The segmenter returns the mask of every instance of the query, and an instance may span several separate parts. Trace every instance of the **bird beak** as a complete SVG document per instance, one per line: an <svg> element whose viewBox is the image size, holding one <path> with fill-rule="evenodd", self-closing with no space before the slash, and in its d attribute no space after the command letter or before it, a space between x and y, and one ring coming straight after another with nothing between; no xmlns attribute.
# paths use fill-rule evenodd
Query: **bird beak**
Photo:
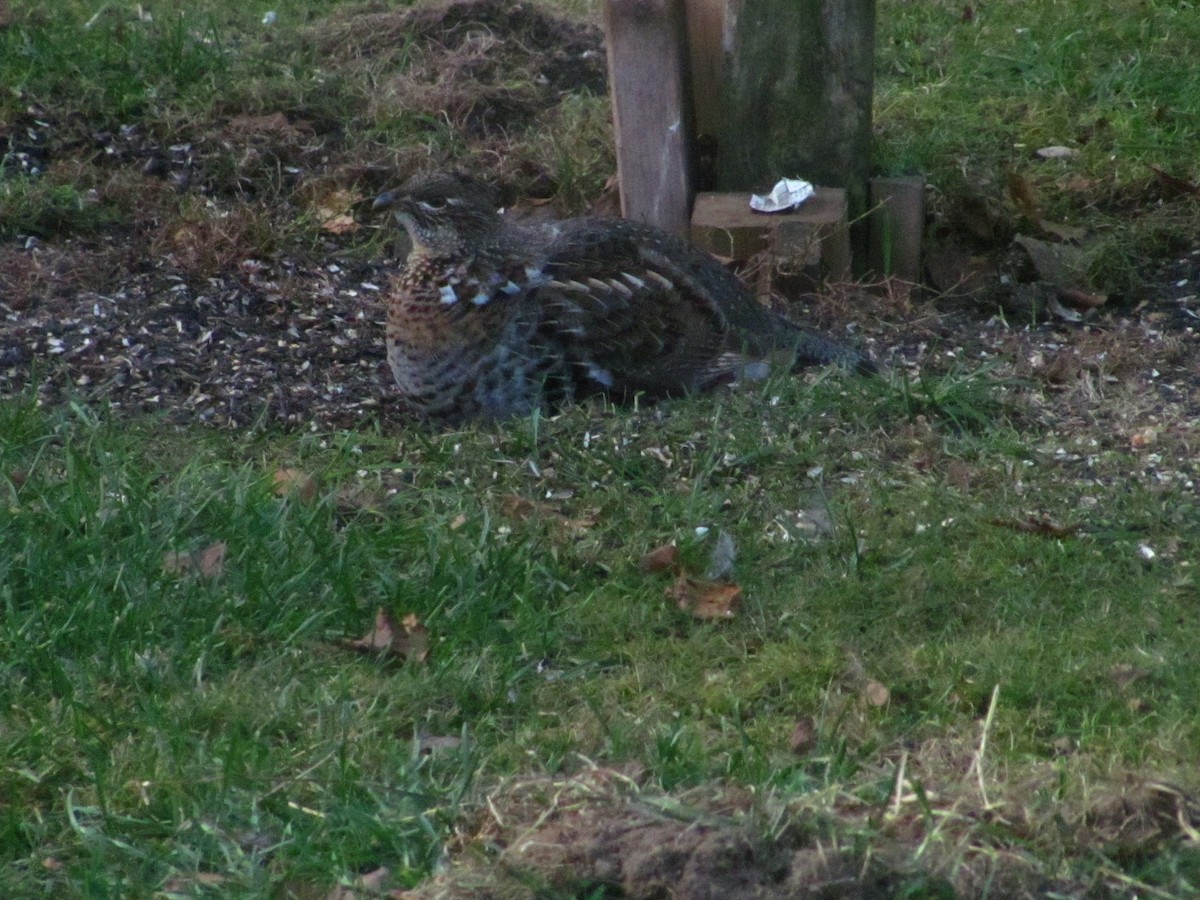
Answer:
<svg viewBox="0 0 1200 900"><path fill-rule="evenodd" d="M376 197L372 204L372 209L377 211L383 209L393 206L399 198L398 192L390 191L381 194Z"/></svg>

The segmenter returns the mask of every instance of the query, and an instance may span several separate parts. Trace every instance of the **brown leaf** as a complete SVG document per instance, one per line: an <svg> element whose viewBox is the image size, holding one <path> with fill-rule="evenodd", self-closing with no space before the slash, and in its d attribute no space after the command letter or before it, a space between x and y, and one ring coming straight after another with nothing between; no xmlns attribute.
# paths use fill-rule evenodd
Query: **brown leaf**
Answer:
<svg viewBox="0 0 1200 900"><path fill-rule="evenodd" d="M342 646L363 653L411 660L415 662L422 662L428 657L428 630L414 614L408 614L398 623L391 612L383 607L377 609L374 628L360 639L340 641Z"/></svg>
<svg viewBox="0 0 1200 900"><path fill-rule="evenodd" d="M423 755L429 755L442 750L457 749L462 745L462 738L455 736L420 735L418 739L418 750Z"/></svg>
<svg viewBox="0 0 1200 900"><path fill-rule="evenodd" d="M1081 226L1075 226L1054 222L1044 218L1038 220L1036 224L1040 230L1055 237L1060 241L1067 242L1079 242L1087 235L1087 229Z"/></svg>
<svg viewBox="0 0 1200 900"><path fill-rule="evenodd" d="M428 629L423 625L415 614L409 613L403 617L401 623L406 633L408 640L408 658L416 662L424 662L428 655L429 649L429 638Z"/></svg>
<svg viewBox="0 0 1200 900"><path fill-rule="evenodd" d="M227 543L218 541L199 551L191 553L171 551L164 554L162 566L165 573L175 575L194 573L206 578L214 579L222 575L227 554Z"/></svg>
<svg viewBox="0 0 1200 900"><path fill-rule="evenodd" d="M1157 442L1158 436L1158 430L1153 427L1147 427L1132 434L1129 438L1131 449L1144 449L1153 445Z"/></svg>
<svg viewBox="0 0 1200 900"><path fill-rule="evenodd" d="M549 504L532 500L516 495L506 495L500 499L500 514L516 521L529 521L542 520L547 521L561 529L564 534L577 535L594 526L597 522L594 517L586 516L574 518L565 516Z"/></svg>
<svg viewBox="0 0 1200 900"><path fill-rule="evenodd" d="M1010 197L1023 214L1036 221L1040 216L1040 203L1036 189L1030 181L1018 173L1010 172L1007 177L1007 189Z"/></svg>
<svg viewBox="0 0 1200 900"><path fill-rule="evenodd" d="M812 717L806 716L797 720L789 740L789 745L792 751L798 755L806 755L816 746L816 733L815 722Z"/></svg>
<svg viewBox="0 0 1200 900"><path fill-rule="evenodd" d="M274 493L278 496L283 497L295 495L301 502L309 503L316 497L318 486L317 480L310 474L300 469L284 467L276 470L273 474Z"/></svg>
<svg viewBox="0 0 1200 900"><path fill-rule="evenodd" d="M991 524L1027 533L1050 537L1067 537L1076 533L1080 529L1080 524L1064 525L1044 516L1042 517L1031 517L1021 520L996 518L991 520Z"/></svg>
<svg viewBox="0 0 1200 900"><path fill-rule="evenodd" d="M1200 186L1170 174L1155 166L1148 167L1154 172L1157 177L1164 199L1168 200L1183 196L1200 194Z"/></svg>
<svg viewBox="0 0 1200 900"><path fill-rule="evenodd" d="M665 594L674 601L678 608L701 620L724 620L733 618L742 598L742 589L735 584L705 581L682 575L665 590Z"/></svg>
<svg viewBox="0 0 1200 900"><path fill-rule="evenodd" d="M327 895L326 900L364 900L386 896L383 892L387 883L391 878L391 871L386 867L382 867L357 877L350 885L340 885Z"/></svg>
<svg viewBox="0 0 1200 900"><path fill-rule="evenodd" d="M873 680L868 680L863 689L863 695L869 704L876 707L882 707L888 704L890 697L890 692L888 688L880 682Z"/></svg>
<svg viewBox="0 0 1200 900"><path fill-rule="evenodd" d="M1108 299L1106 295L1093 293L1077 288L1064 287L1058 290L1064 303L1075 309L1084 311L1096 308L1106 303Z"/></svg>
<svg viewBox="0 0 1200 900"><path fill-rule="evenodd" d="M1150 676L1150 671L1127 663L1119 663L1112 666L1110 670L1110 676L1117 687L1122 690L1127 688L1133 684Z"/></svg>
<svg viewBox="0 0 1200 900"><path fill-rule="evenodd" d="M1081 289L1088 284L1086 256L1082 248L1067 244L1046 242L1027 235L1017 234L1012 243L1022 249L1027 256L1039 279L1052 285L1061 291L1072 289Z"/></svg>
<svg viewBox="0 0 1200 900"><path fill-rule="evenodd" d="M527 520L539 512L539 505L528 499L517 495L505 495L500 502L500 510L502 515L517 520Z"/></svg>
<svg viewBox="0 0 1200 900"><path fill-rule="evenodd" d="M196 563L197 570L201 576L208 578L216 578L223 574L225 561L227 554L227 545L223 540L212 544L200 551Z"/></svg>
<svg viewBox="0 0 1200 900"><path fill-rule="evenodd" d="M679 549L673 542L658 547L642 556L639 562L639 568L648 575L667 571L679 571Z"/></svg>
<svg viewBox="0 0 1200 900"><path fill-rule="evenodd" d="M350 215L346 214L342 214L331 217L322 223L321 229L332 234L341 235L355 232L361 229L362 226Z"/></svg>
<svg viewBox="0 0 1200 900"><path fill-rule="evenodd" d="M998 276L996 265L986 257L973 255L966 249L947 242L930 248L927 256L926 267L933 284L941 292L954 295L967 295L985 288L993 283Z"/></svg>

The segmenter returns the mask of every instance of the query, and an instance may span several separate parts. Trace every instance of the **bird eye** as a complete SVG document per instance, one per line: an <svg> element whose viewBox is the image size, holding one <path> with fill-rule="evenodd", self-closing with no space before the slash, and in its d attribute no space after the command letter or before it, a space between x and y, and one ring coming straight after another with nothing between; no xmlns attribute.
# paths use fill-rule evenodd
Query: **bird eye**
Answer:
<svg viewBox="0 0 1200 900"><path fill-rule="evenodd" d="M446 207L446 200L438 200L436 201L418 201L418 205L427 212L436 212L444 210Z"/></svg>

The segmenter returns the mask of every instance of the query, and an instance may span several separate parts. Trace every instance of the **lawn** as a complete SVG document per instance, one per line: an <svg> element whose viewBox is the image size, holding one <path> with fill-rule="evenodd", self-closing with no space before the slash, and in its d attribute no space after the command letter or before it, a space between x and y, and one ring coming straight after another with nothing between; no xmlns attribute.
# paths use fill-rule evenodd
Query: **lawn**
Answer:
<svg viewBox="0 0 1200 900"><path fill-rule="evenodd" d="M1184 3L880 3L876 87L877 171L925 175L930 185L929 255L941 271L991 281L977 293L842 284L791 310L798 320L857 340L890 365L877 379L823 371L655 405L587 403L548 417L451 429L409 421L389 397L377 294L403 253L396 234L363 213L373 194L418 169L457 163L493 173L518 213L571 215L605 203L613 162L595 4L460 3L451 9L289 0L266 10L220 1L160 7L14 0L0 11L0 138L0 596L0 893L7 897L653 897L740 897L1184 897L1200 891L1200 773L1196 461L1197 129L1200 81L1185 60L1200 40L1200 22ZM1043 289L1007 261L1028 235L1076 250L1097 308L1072 318L1029 301ZM1046 160L1035 151L1058 144L1079 152Z"/></svg>

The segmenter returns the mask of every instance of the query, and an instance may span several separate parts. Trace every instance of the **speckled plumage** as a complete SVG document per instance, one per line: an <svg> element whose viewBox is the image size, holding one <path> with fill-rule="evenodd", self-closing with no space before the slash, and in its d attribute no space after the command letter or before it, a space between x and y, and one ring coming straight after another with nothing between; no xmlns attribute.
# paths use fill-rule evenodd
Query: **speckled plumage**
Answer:
<svg viewBox="0 0 1200 900"><path fill-rule="evenodd" d="M621 398L641 393L656 397L695 391L744 378L761 378L778 362L791 366L837 364L866 371L874 367L861 352L801 329L759 305L736 276L706 254L662 230L624 220L583 218L530 227L508 224L497 214L491 193L477 181L457 175L435 175L416 179L399 192L380 196L375 206L392 208L414 243L405 268L393 281L388 294L387 343L389 364L404 400L420 415L451 420L504 418L563 403L583 394L602 392Z"/></svg>

